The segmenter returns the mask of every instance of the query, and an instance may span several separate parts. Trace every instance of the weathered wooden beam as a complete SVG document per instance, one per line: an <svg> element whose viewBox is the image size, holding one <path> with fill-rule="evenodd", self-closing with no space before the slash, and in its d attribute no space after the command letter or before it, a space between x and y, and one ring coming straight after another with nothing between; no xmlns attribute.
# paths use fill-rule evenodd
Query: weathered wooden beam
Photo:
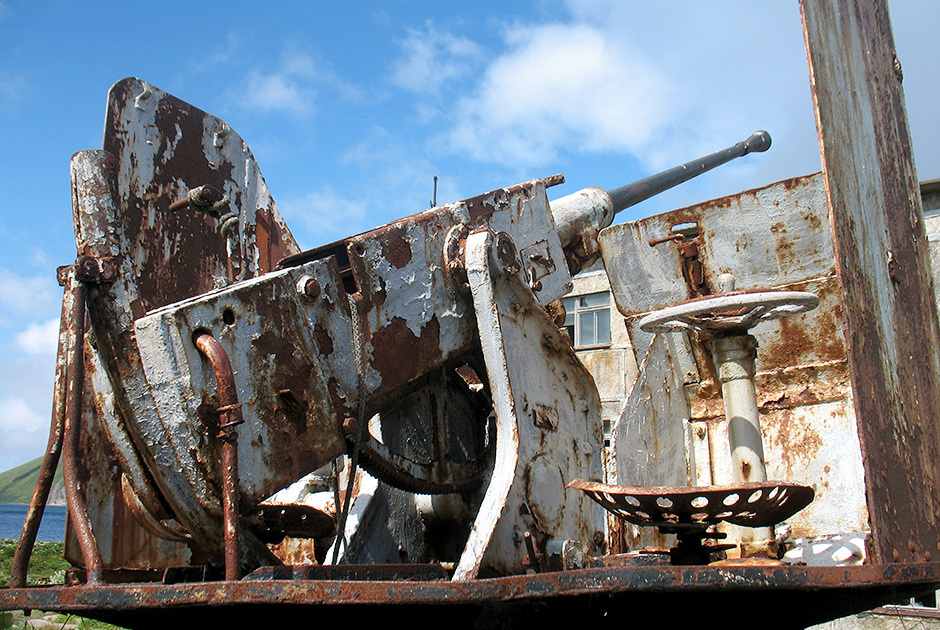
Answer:
<svg viewBox="0 0 940 630"><path fill-rule="evenodd" d="M940 337L918 187L901 82L886 1L800 0L835 250L845 312L845 329L864 468L871 532L868 551L874 562L912 562L940 559L940 518L938 494L940 478Z"/></svg>

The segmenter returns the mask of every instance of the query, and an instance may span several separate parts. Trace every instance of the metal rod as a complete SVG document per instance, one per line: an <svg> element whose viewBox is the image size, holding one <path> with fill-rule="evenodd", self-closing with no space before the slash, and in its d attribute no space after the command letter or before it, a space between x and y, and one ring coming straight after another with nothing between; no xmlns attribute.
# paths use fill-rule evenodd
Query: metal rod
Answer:
<svg viewBox="0 0 940 630"><path fill-rule="evenodd" d="M728 422L734 480L737 484L767 480L754 378L757 342L753 335L743 334L715 338L712 342L712 353L721 384L725 415Z"/></svg>
<svg viewBox="0 0 940 630"><path fill-rule="evenodd" d="M15 551L11 569L11 588L23 587L26 582L29 562L61 453L64 430L65 414L67 353L70 334L69 321L73 302L71 293L67 287L63 295L59 330L53 401L49 437L45 454L40 469L20 538Z"/></svg>
<svg viewBox="0 0 940 630"><path fill-rule="evenodd" d="M749 333L713 338L712 345L713 360L718 371L730 443L733 475L736 484L765 481L767 477L755 383L757 339ZM771 543L774 538L770 527L751 528L741 527L739 536L742 549L749 555Z"/></svg>
<svg viewBox="0 0 940 630"><path fill-rule="evenodd" d="M72 271L68 279L67 292L71 294L69 320L70 346L66 377L66 394L63 459L63 468L68 510L85 565L86 580L90 585L102 582L103 571L101 554L90 523L86 501L80 486L78 464L80 445L80 430L82 411L82 396L84 385L84 345L86 288L83 283L76 280Z"/></svg>
<svg viewBox="0 0 940 630"><path fill-rule="evenodd" d="M219 400L220 423L218 436L222 442L222 491L224 539L225 580L238 580L241 576L241 547L239 529L239 504L237 434L235 427L243 421L241 406L238 401L233 371L230 361L223 347L210 334L202 333L195 336L195 345L208 360L212 366L217 384Z"/></svg>
<svg viewBox="0 0 940 630"><path fill-rule="evenodd" d="M745 140L725 149L686 163L626 185L609 191L613 204L614 214L725 163L731 160L749 153L766 151L771 145L770 135L765 131L757 131Z"/></svg>

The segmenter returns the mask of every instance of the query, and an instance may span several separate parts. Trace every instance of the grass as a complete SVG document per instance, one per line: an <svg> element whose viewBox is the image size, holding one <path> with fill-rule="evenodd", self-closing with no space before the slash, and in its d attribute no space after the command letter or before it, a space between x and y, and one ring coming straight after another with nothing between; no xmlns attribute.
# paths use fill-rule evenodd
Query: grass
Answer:
<svg viewBox="0 0 940 630"><path fill-rule="evenodd" d="M65 571L70 565L63 557L63 542L36 542L34 548L27 574L27 582L32 585L49 584L63 584ZM1 539L0 545L0 579L7 580L10 574L12 563L17 541L9 539Z"/></svg>
<svg viewBox="0 0 940 630"><path fill-rule="evenodd" d="M117 626L86 618L54 613L33 612L29 618L17 612L0 612L0 630L17 630L40 627L86 630L122 630ZM70 565L63 557L63 542L36 542L27 574L27 582L31 585L63 584L65 571ZM8 584L12 563L17 541L3 538L0 542L0 583Z"/></svg>

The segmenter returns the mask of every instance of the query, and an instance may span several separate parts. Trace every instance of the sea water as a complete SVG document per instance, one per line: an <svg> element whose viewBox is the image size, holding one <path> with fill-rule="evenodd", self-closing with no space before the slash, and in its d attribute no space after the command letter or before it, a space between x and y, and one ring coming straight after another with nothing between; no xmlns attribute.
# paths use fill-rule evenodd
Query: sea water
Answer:
<svg viewBox="0 0 940 630"><path fill-rule="evenodd" d="M63 506L47 506L44 511L37 537L37 541L52 542L60 542L64 540L66 513L67 509ZM29 506L25 504L14 504L0 503L0 539L9 539L18 540L21 534Z"/></svg>

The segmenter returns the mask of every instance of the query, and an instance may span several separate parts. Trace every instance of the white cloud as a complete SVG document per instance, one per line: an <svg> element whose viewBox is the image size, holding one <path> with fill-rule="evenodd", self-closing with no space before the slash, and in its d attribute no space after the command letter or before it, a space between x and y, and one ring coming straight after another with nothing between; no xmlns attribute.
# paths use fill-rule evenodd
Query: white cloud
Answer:
<svg viewBox="0 0 940 630"><path fill-rule="evenodd" d="M3 437L0 441L0 471L8 469L40 456L44 451L48 439L49 411L42 413L37 410L36 406L19 397L0 395L0 433Z"/></svg>
<svg viewBox="0 0 940 630"><path fill-rule="evenodd" d="M439 94L443 85L449 81L465 76L471 71L480 56L480 48L476 43L465 37L438 30L432 22L428 20L423 29L409 29L407 37L400 42L402 56L395 61L392 79L394 84L398 86L421 95L432 95Z"/></svg>
<svg viewBox="0 0 940 630"><path fill-rule="evenodd" d="M313 112L316 93L315 85L317 74L313 59L306 55L297 53L286 53L282 59L279 67L276 71L267 73L255 70L250 73L245 83L244 104L266 112L273 111L283 111L299 116L306 116Z"/></svg>
<svg viewBox="0 0 940 630"><path fill-rule="evenodd" d="M540 167L566 169L566 164L603 160L650 174L733 144L758 129L768 129L775 141L771 152L734 163L680 187L683 193L662 196L667 209L817 170L820 163L798 5L725 0L712 3L671 3L645 4L587 0L567 0L568 15L556 12L555 23L506 27L503 52L489 61L466 96L457 102L452 125L442 135L441 145L458 155L469 156L483 165L514 167L524 173Z"/></svg>
<svg viewBox="0 0 940 630"><path fill-rule="evenodd" d="M560 149L594 151L635 151L646 145L670 118L672 87L660 72L642 56L596 28L581 24L554 24L543 26L514 29L507 37L509 50L488 67L476 92L458 103L456 125L449 135L450 145L480 160L525 167L544 165L553 159Z"/></svg>
<svg viewBox="0 0 940 630"><path fill-rule="evenodd" d="M31 355L55 355L57 350L60 319L54 318L41 323L33 323L15 337L16 345L25 353Z"/></svg>
<svg viewBox="0 0 940 630"><path fill-rule="evenodd" d="M9 396L0 397L0 432L7 435L24 431L33 432L40 430L47 423L48 419L44 419L31 405L21 398Z"/></svg>
<svg viewBox="0 0 940 630"><path fill-rule="evenodd" d="M331 97L337 95L349 100L361 99L360 90L337 77L328 67L306 54L290 48L282 56L277 68L273 71L252 70L245 80L243 92L237 95L237 101L250 108L255 108L264 112L283 112L302 118L309 116L315 111L317 97L320 90L329 89Z"/></svg>
<svg viewBox="0 0 940 630"><path fill-rule="evenodd" d="M25 277L6 269L0 268L0 313L5 312L19 314L27 314L34 313L41 308L50 306L54 300L54 294L55 280L45 276Z"/></svg>
<svg viewBox="0 0 940 630"><path fill-rule="evenodd" d="M282 199L279 203L279 208L303 248L325 244L368 229L365 221L368 204L364 200L351 198L340 195L331 185L299 197Z"/></svg>

